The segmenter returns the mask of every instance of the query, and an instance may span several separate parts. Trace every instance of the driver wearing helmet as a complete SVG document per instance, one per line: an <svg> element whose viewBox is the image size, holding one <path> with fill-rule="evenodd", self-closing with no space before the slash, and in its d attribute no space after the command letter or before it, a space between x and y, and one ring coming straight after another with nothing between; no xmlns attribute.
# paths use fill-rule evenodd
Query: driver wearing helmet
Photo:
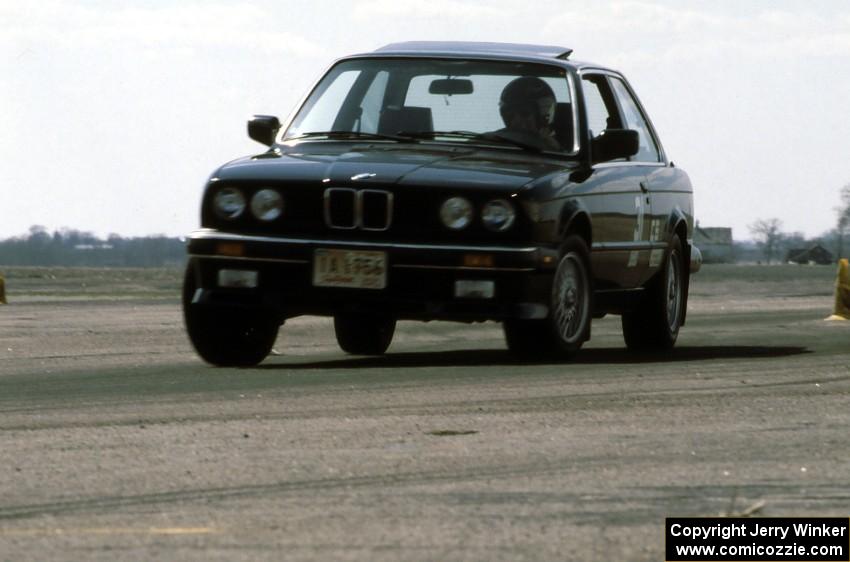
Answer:
<svg viewBox="0 0 850 562"><path fill-rule="evenodd" d="M513 80L503 89L499 103L499 110L506 127L498 132L499 135L536 146L543 150L562 150L554 135L553 125L555 117L556 99L552 88L542 79L532 76L524 76Z"/></svg>

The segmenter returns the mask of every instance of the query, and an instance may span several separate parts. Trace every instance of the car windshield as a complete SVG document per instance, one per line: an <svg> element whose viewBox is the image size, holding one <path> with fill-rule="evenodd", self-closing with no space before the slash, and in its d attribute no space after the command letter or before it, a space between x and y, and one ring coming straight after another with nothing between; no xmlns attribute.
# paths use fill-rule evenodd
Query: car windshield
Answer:
<svg viewBox="0 0 850 562"><path fill-rule="evenodd" d="M532 63L408 58L363 58L339 62L324 76L302 106L283 135L283 142L296 139L367 140L394 142L434 142L485 145L508 149L573 154L578 152L576 124L571 83L565 69L558 66Z"/></svg>

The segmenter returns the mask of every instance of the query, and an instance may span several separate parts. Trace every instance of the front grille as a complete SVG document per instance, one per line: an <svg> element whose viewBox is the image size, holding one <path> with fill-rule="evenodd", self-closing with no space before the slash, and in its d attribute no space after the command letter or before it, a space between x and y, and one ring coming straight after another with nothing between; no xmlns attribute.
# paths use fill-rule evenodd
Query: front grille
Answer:
<svg viewBox="0 0 850 562"><path fill-rule="evenodd" d="M326 225L331 228L348 230L357 229L368 231L384 231L389 229L392 223L393 213L393 194L389 191L369 189L357 190L349 188L327 188L324 193L324 215Z"/></svg>
<svg viewBox="0 0 850 562"><path fill-rule="evenodd" d="M381 231L389 229L392 222L393 212L393 194L389 192L380 190L362 190L357 193L360 197L361 219L361 228L364 230Z"/></svg>
<svg viewBox="0 0 850 562"><path fill-rule="evenodd" d="M343 229L352 229L357 228L357 194L355 190L344 188L331 188L326 190L324 195L325 215L325 221L327 225L332 228Z"/></svg>

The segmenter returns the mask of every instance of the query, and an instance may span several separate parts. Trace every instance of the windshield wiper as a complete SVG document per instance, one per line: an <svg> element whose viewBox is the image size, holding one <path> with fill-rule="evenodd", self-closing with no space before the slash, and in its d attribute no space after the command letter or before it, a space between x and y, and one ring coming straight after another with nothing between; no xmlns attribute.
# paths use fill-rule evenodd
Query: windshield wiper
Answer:
<svg viewBox="0 0 850 562"><path fill-rule="evenodd" d="M537 152L544 152L543 148L534 144L521 141L495 133L479 133L471 131L454 130L452 131L400 131L395 134L387 134L351 131L338 131L308 132L284 139L286 141L322 137L330 139L365 139L388 140L407 143L416 142L420 139L432 139L438 137L445 137L466 139L474 141L484 141L493 143L508 144L527 150Z"/></svg>
<svg viewBox="0 0 850 562"><path fill-rule="evenodd" d="M406 137L415 138L430 138L441 137L460 138L472 140L482 140L496 143L509 144L528 150L542 153L544 149L536 145L500 135L497 133L478 133L470 131L456 130L451 131L399 131L398 134Z"/></svg>
<svg viewBox="0 0 850 562"><path fill-rule="evenodd" d="M323 132L306 132L293 137L289 137L283 140L298 140L308 138L323 137L331 139L367 139L390 140L401 142L416 142L416 139L410 136L395 135L374 133L351 131L327 131Z"/></svg>

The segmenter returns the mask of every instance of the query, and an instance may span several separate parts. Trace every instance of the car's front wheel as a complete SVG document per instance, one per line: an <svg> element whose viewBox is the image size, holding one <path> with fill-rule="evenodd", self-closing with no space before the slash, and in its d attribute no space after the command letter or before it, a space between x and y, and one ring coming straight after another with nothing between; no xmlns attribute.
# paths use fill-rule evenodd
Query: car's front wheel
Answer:
<svg viewBox="0 0 850 562"><path fill-rule="evenodd" d="M569 236L562 246L561 256L553 280L550 296L550 310L549 317L543 320L528 320L508 319L503 324L506 342L510 351L524 359L533 359L555 354L565 357L572 357L589 337L592 308L592 284L589 263L589 254L586 243L579 236Z"/></svg>
<svg viewBox="0 0 850 562"><path fill-rule="evenodd" d="M229 366L246 367L258 364L269 355L276 340L280 324L275 318L261 312L205 307L192 302L197 287L191 262L185 274L183 293L183 306L184 320L190 341L198 354L204 361L216 366Z"/></svg>
<svg viewBox="0 0 850 562"><path fill-rule="evenodd" d="M503 323L503 329L507 346L510 352L521 359L531 361L551 356L556 346L549 319L540 320L506 319Z"/></svg>
<svg viewBox="0 0 850 562"><path fill-rule="evenodd" d="M341 349L348 353L356 355L381 355L386 351L392 341L396 324L395 318L383 315L368 315L345 313L334 315L334 328L337 341Z"/></svg>
<svg viewBox="0 0 850 562"><path fill-rule="evenodd" d="M646 287L644 296L636 309L622 315L622 326L625 343L631 351L656 351L670 349L674 346L684 317L685 307L684 291L687 273L682 244L678 235L673 235L661 273Z"/></svg>
<svg viewBox="0 0 850 562"><path fill-rule="evenodd" d="M589 262L589 252L583 239L576 236L569 236L562 247L561 257L556 270L552 287L550 317L558 349L563 355L571 356L577 352L589 337L592 309L592 289Z"/></svg>

